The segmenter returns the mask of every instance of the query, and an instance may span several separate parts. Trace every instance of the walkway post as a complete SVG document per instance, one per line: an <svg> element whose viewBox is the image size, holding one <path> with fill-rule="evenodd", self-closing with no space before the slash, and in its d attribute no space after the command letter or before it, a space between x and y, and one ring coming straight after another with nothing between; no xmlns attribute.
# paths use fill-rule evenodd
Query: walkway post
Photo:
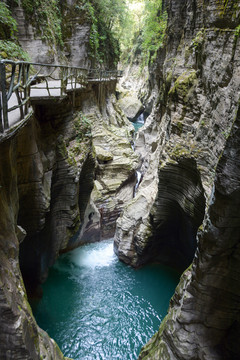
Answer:
<svg viewBox="0 0 240 360"><path fill-rule="evenodd" d="M4 129L3 124L3 114L2 99L2 79L1 70L0 73L0 133L3 133ZM0 63L0 69L3 66L1 62Z"/></svg>
<svg viewBox="0 0 240 360"><path fill-rule="evenodd" d="M0 63L0 77L2 97L2 103L1 105L2 109L3 125L3 130L7 129L9 128L8 117L8 104L7 97L6 80L6 76L5 63L1 62Z"/></svg>
<svg viewBox="0 0 240 360"><path fill-rule="evenodd" d="M3 126L2 111L2 93L0 93L0 133L3 133L4 129L3 130Z"/></svg>

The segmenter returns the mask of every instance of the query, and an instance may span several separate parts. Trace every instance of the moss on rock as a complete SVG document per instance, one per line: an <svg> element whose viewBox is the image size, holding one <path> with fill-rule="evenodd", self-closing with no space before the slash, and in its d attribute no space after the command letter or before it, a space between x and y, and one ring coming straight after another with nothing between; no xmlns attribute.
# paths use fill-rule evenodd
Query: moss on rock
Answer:
<svg viewBox="0 0 240 360"><path fill-rule="evenodd" d="M168 93L170 96L177 95L184 99L184 101L187 101L187 96L189 93L192 87L196 84L197 80L197 77L196 70L190 70L192 71L187 71L180 75L176 80L174 84L171 88Z"/></svg>

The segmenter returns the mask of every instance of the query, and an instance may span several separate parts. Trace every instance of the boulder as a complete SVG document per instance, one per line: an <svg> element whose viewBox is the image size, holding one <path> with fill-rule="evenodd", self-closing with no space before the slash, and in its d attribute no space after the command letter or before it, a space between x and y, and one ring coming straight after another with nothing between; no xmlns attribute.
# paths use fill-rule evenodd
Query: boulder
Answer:
<svg viewBox="0 0 240 360"><path fill-rule="evenodd" d="M130 120L134 120L143 112L144 108L141 102L138 98L137 95L137 93L132 91L130 92L127 91L123 93L122 92L118 101L118 102L124 113L127 117Z"/></svg>

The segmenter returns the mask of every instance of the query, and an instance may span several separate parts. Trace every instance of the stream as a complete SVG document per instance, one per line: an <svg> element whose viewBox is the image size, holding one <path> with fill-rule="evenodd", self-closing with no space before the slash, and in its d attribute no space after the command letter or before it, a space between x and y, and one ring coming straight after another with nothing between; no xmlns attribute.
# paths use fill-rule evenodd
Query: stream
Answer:
<svg viewBox="0 0 240 360"><path fill-rule="evenodd" d="M113 251L113 239L85 245L66 254L62 255L51 269L47 281L43 286L44 295L39 302L31 304L36 319L39 326L48 332L51 337L55 339L65 356L78 360L136 360L141 348L158 329L161 321L167 312L169 301L179 280L179 275L173 270L157 264L148 265L143 268L135 270L119 261Z"/></svg>
<svg viewBox="0 0 240 360"><path fill-rule="evenodd" d="M141 113L134 122L133 120L132 122L133 125L134 127L136 133L144 124L147 117L147 115L143 113Z"/></svg>

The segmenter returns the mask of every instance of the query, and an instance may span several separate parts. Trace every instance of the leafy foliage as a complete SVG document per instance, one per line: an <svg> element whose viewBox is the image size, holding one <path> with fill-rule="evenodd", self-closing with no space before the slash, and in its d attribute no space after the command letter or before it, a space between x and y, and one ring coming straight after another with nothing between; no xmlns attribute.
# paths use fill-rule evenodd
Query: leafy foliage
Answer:
<svg viewBox="0 0 240 360"><path fill-rule="evenodd" d="M92 59L93 66L104 63L108 67L115 67L118 61L119 55L119 28L118 24L122 24L125 20L126 10L125 0L76 0L71 4L61 0L22 0L21 3L26 15L27 19L38 31L38 35L49 44L63 49L64 41L71 35L73 28L70 20L77 15L79 23L87 18L91 25L89 44L89 53ZM16 0L7 0L11 8L17 5ZM67 24L65 18L66 13L70 17Z"/></svg>
<svg viewBox="0 0 240 360"><path fill-rule="evenodd" d="M0 2L0 54L0 58L16 59L29 60L26 52L24 52L20 45L17 42L16 36L17 28L17 24L15 19L11 16L11 12L9 6L3 2Z"/></svg>
<svg viewBox="0 0 240 360"><path fill-rule="evenodd" d="M90 54L92 58L97 63L105 63L110 67L114 67L117 63L120 55L119 40L120 34L118 29L122 28L125 21L127 10L126 4L125 0L91 0L86 3L86 5L91 22L92 22L90 34Z"/></svg>
<svg viewBox="0 0 240 360"><path fill-rule="evenodd" d="M17 25L15 20L11 15L11 13L8 7L4 2L0 2L0 38L3 39L9 39L14 37L15 33L17 30Z"/></svg>
<svg viewBox="0 0 240 360"><path fill-rule="evenodd" d="M156 56L157 51L163 44L164 37L167 21L167 14L162 8L162 0L75 0L70 4L65 0L20 0L26 15L29 22L34 25L42 39L55 48L63 49L66 41L72 33L74 25L71 20L77 16L77 20L80 24L84 22L88 19L90 25L89 48L89 54L92 60L92 67L102 65L113 69L117 64L122 51L122 59L129 60L129 54L140 54L141 62L145 64ZM11 15L9 8L5 3L0 2L0 34L2 39L13 39L17 28L16 22ZM18 0L7 0L10 9L18 4ZM8 47L8 54L10 43L1 43L1 49ZM11 48L14 51L18 49ZM21 54L21 58L25 55Z"/></svg>
<svg viewBox="0 0 240 360"><path fill-rule="evenodd" d="M162 0L150 0L145 2L145 14L143 29L143 37L142 48L144 55L148 60L151 56L152 61L156 55L158 49L163 46L163 42L165 34L167 23L167 15L166 11L163 11L162 6Z"/></svg>
<svg viewBox="0 0 240 360"><path fill-rule="evenodd" d="M30 61L30 59L27 53L23 51L23 49L17 44L12 41L8 40L0 40L0 58L15 59L19 60Z"/></svg>
<svg viewBox="0 0 240 360"><path fill-rule="evenodd" d="M164 37L167 24L167 12L163 10L162 0L129 0L129 10L130 14L128 17L128 21L125 34L123 36L121 43L122 54L121 59L122 62L129 61L129 57L139 54L143 66L147 64L149 60L153 60L156 56L157 50L163 46Z"/></svg>
<svg viewBox="0 0 240 360"><path fill-rule="evenodd" d="M61 47L63 47L62 34L61 27L60 0L22 0L22 5L28 18L29 22L33 23L36 27L43 40L44 40L51 44L52 42L55 43Z"/></svg>
<svg viewBox="0 0 240 360"><path fill-rule="evenodd" d="M125 20L124 27L121 32L121 39L120 43L121 49L121 62L123 63L131 61L131 57L135 54L141 52L142 36L143 19L144 7L144 1L135 1L133 0L128 3L128 12L127 16Z"/></svg>
<svg viewBox="0 0 240 360"><path fill-rule="evenodd" d="M81 112L79 112L74 121L74 125L76 132L77 136L77 140L81 142L85 137L90 138L91 136L91 121Z"/></svg>
<svg viewBox="0 0 240 360"><path fill-rule="evenodd" d="M235 36L238 37L239 37L240 33L240 25L238 25L235 29Z"/></svg>

